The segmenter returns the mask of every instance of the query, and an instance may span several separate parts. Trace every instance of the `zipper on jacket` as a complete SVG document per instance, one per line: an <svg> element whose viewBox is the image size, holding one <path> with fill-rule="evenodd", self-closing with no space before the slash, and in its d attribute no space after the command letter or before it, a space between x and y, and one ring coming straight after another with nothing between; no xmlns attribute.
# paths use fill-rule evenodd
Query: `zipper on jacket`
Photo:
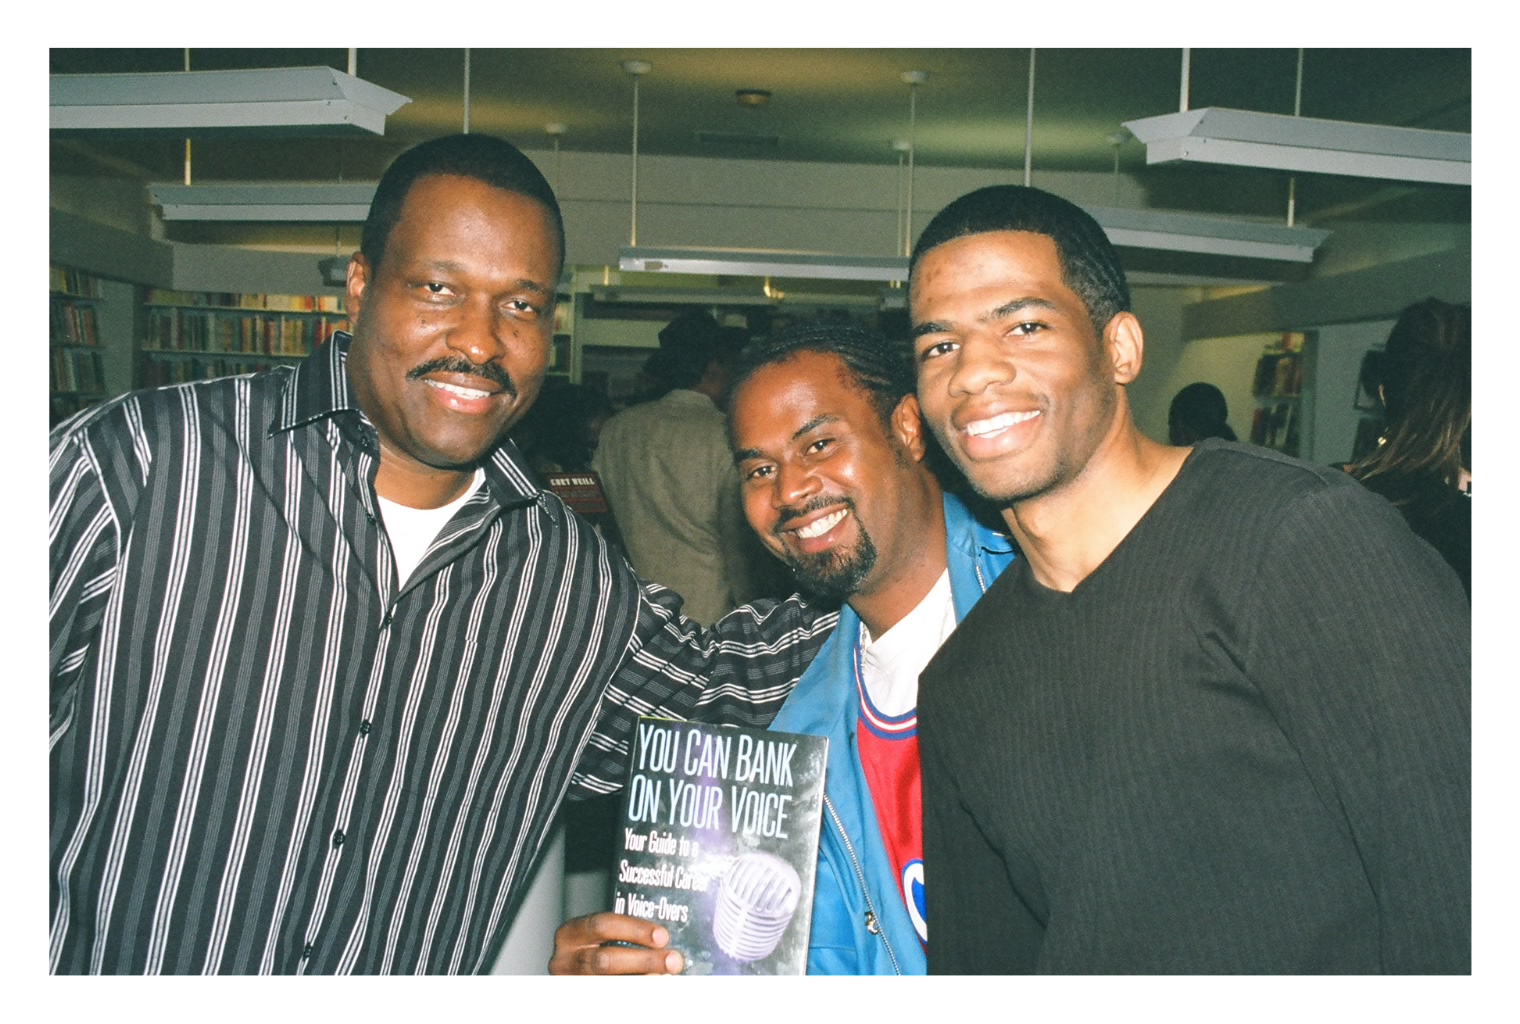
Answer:
<svg viewBox="0 0 1520 1024"><path fill-rule="evenodd" d="M894 973L898 975L902 974L900 966L876 914L860 863L846 832L832 803L825 793L823 802L843 843L860 887L860 891L867 905L865 924L868 931L880 939L892 964Z"/></svg>

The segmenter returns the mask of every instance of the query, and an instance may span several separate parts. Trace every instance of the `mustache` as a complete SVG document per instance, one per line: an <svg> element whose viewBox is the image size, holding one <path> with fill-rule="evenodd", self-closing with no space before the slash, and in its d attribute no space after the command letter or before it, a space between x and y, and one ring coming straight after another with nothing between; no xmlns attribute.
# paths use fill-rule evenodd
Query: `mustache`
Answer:
<svg viewBox="0 0 1520 1024"><path fill-rule="evenodd" d="M416 380L428 374L439 372L474 376L486 379L498 385L515 400L519 396L517 387L505 369L495 362L477 365L459 357L441 357L416 366L407 373L407 380Z"/></svg>
<svg viewBox="0 0 1520 1024"><path fill-rule="evenodd" d="M778 519L773 528L773 534L779 537L786 527L788 523L834 505L843 505L853 514L855 510L854 501L846 497L818 496L801 506L781 510L778 514Z"/></svg>

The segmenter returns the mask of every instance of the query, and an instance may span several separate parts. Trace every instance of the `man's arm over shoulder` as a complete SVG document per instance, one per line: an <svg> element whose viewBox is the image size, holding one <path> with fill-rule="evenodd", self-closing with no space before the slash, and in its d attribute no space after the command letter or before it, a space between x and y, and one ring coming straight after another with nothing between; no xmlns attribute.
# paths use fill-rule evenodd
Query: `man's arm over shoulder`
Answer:
<svg viewBox="0 0 1520 1024"><path fill-rule="evenodd" d="M1259 607L1248 657L1267 703L1299 749L1318 786L1346 817L1378 904L1383 969L1390 973L1466 973L1470 968L1471 625L1469 604L1457 578L1436 552L1412 534L1394 508L1355 487L1328 487L1295 503L1292 516L1263 548Z"/></svg>
<svg viewBox="0 0 1520 1024"><path fill-rule="evenodd" d="M642 588L638 620L627 654L604 694L597 727L572 779L573 787L588 795L615 791L623 784L634 726L638 716L647 715L760 728L768 725L837 623L838 611L820 609L799 596L741 606L707 629L680 615L681 597L668 589L648 582Z"/></svg>

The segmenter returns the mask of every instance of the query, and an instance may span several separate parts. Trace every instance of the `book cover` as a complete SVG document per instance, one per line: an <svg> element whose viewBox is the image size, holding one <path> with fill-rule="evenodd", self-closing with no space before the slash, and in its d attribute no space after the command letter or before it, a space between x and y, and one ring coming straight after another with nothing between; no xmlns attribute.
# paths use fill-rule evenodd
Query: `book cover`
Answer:
<svg viewBox="0 0 1520 1024"><path fill-rule="evenodd" d="M620 552L626 550L618 527L598 475L590 470L574 472L552 472L543 474L545 486L559 497L575 512L592 523L601 535Z"/></svg>
<svg viewBox="0 0 1520 1024"><path fill-rule="evenodd" d="M614 911L659 922L671 932L671 946L684 954L687 974L714 975L805 974L816 869L828 740L824 737L642 717L637 726L613 870Z"/></svg>

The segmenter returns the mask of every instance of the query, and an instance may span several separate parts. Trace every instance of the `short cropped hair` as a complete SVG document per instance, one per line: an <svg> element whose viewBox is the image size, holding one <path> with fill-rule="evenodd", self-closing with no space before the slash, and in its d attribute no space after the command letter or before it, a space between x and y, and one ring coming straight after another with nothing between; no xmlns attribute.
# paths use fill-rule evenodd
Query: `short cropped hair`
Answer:
<svg viewBox="0 0 1520 1024"><path fill-rule="evenodd" d="M372 268L380 265L390 235L399 219L408 193L417 180L428 175L452 175L464 177L537 201L547 210L554 226L561 265L564 257L564 231L561 213L552 189L538 168L516 146L502 139L484 134L458 134L430 140L401 153L388 167L378 183L361 235L361 251Z"/></svg>
<svg viewBox="0 0 1520 1024"><path fill-rule="evenodd" d="M1054 241L1062 269L1063 282L1083 301L1093 327L1100 333L1116 313L1130 310L1130 293L1117 253L1100 225L1083 209L1052 193L1026 186L1000 185L979 189L955 200L934 217L921 234L910 256L910 278L923 255L937 246L970 235L999 231L1027 231L1047 236Z"/></svg>
<svg viewBox="0 0 1520 1024"><path fill-rule="evenodd" d="M1168 419L1170 443L1174 445L1189 445L1206 438L1220 438L1231 441L1238 440L1228 421L1228 404L1223 392L1216 386L1207 382L1194 382L1180 389L1171 402Z"/></svg>
<svg viewBox="0 0 1520 1024"><path fill-rule="evenodd" d="M851 383L865 394L889 431L893 412L904 397L913 392L916 382L910 352L905 342L892 342L879 332L855 321L818 319L800 323L777 334L752 341L740 353L728 391L730 409L732 397L747 380L763 367L782 362L799 353L812 352L836 356L843 362L851 377Z"/></svg>

